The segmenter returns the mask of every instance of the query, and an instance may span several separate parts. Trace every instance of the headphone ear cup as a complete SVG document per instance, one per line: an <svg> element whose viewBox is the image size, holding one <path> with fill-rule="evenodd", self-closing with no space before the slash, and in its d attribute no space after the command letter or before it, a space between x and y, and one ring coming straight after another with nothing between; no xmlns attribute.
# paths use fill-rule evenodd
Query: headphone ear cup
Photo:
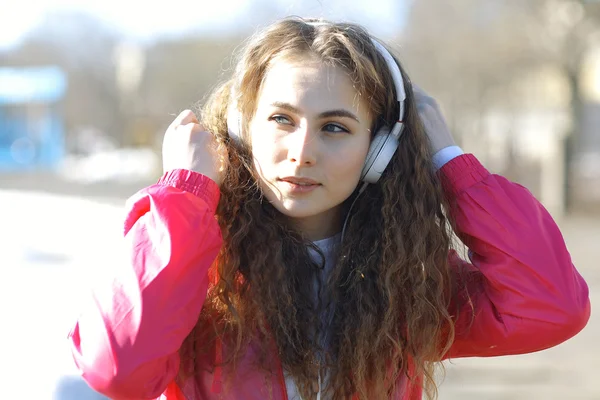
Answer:
<svg viewBox="0 0 600 400"><path fill-rule="evenodd" d="M371 143L361 174L361 180L368 183L377 183L382 174L394 155L399 143L397 138L390 134L389 128L383 128L378 131Z"/></svg>

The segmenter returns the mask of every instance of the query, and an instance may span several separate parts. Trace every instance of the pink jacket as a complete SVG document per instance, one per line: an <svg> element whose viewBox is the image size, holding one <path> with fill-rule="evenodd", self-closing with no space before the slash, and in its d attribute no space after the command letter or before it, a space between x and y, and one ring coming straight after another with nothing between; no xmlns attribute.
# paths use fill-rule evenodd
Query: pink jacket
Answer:
<svg viewBox="0 0 600 400"><path fill-rule="evenodd" d="M217 343L213 359L199 360L208 366L201 375L183 382L176 381L180 361L178 350L196 322L206 297L208 282L208 270L216 257L222 241L218 224L214 216L220 192L215 183L202 175L186 170L175 170L165 174L158 183L141 191L131 199L124 235L126 259L111 276L111 282L99 283L69 335L75 362L89 386L111 398L121 400L155 399L168 400L267 399L283 400L287 398L282 369L275 348L272 356L274 373L270 375L253 367L249 361L242 361L234 377L228 367L212 369L212 364L224 351L222 342ZM491 174L471 155L462 155L448 162L440 171L445 193L453 205L451 210L458 233L470 250L470 264L453 253L449 256L454 265L461 263L472 271L469 290L476 311L471 325L471 316L464 312L456 322L456 338L446 358L477 356L481 357L528 353L552 347L572 337L586 325L591 313L587 285L573 265L558 227L543 206L523 187L500 176ZM398 400L421 400L421 388L404 383L394 398ZM234 383L224 389L226 381Z"/></svg>

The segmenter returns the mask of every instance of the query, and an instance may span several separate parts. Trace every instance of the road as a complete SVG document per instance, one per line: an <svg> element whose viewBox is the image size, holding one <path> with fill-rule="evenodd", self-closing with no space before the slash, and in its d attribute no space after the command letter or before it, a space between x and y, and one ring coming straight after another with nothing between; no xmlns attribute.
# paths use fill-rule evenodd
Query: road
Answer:
<svg viewBox="0 0 600 400"><path fill-rule="evenodd" d="M2 276L0 280L0 318L5 328L0 347L4 367L2 379L11 383L3 385L3 398L34 400L95 400L103 398L92 391L79 379L67 346L67 334L76 318L78 308L88 287L89 280L95 270L110 262L110 249L120 225L121 210L116 206L68 197L15 191L0 191L0 242L2 246L0 253L0 269Z"/></svg>

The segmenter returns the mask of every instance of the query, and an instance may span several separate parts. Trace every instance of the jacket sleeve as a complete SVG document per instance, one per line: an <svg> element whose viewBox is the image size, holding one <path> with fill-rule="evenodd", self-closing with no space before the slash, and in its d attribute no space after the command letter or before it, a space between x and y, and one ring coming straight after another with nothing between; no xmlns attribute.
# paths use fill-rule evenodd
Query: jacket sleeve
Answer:
<svg viewBox="0 0 600 400"><path fill-rule="evenodd" d="M449 256L458 278L464 284L456 299L460 311L455 316L455 335L454 342L444 358L496 356L527 353L546 349L564 342L582 330L590 316L590 307L588 287L573 265L560 231L550 215L527 189L500 176L489 173L473 155L467 154L453 159L440 170L444 191L449 201L455 232L469 249L470 263L462 260L454 252Z"/></svg>
<svg viewBox="0 0 600 400"><path fill-rule="evenodd" d="M106 277L95 284L88 304L83 306L83 310L69 336L70 343L75 362L83 377L93 389L113 399L121 400L156 399L173 380L179 369L179 348L196 323L207 293L209 268L216 257L222 243L219 227L214 216L219 197L219 187L206 176L187 170L174 170L165 174L158 183L143 190L129 200L120 264L107 268Z"/></svg>

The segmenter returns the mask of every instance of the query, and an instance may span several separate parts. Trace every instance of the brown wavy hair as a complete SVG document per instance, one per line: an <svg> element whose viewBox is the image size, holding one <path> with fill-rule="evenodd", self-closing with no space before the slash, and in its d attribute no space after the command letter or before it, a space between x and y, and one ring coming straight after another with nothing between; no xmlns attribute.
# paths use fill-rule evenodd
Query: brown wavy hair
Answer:
<svg viewBox="0 0 600 400"><path fill-rule="evenodd" d="M315 398L318 365L324 363L331 373L325 392L335 399L345 399L356 393L362 399L390 399L401 376L423 385L428 398L437 398L434 368L453 340L454 330L449 308L456 286L448 261L451 244L451 231L440 182L432 164L428 139L418 116L410 80L401 67L406 92L405 127L398 150L378 183L370 185L357 199L337 254L337 261L328 279L321 283L318 272L321 267L309 254L310 243L263 197L253 165L251 146L247 133L265 77L271 66L279 60L300 60L314 56L324 64L343 68L349 75L361 100L367 104L374 119L372 133L383 124L392 125L399 114L392 77L382 56L375 48L367 31L358 25L347 23L315 23L299 18L288 18L277 22L256 34L243 47L233 76L215 89L200 112L203 126L216 135L219 145L227 149L226 169L217 216L225 242L211 270L212 283L198 323L182 348L183 359L211 353L215 338L226 341L232 350L222 362L235 364L250 343L259 349L257 363L269 370L268 356L276 346L282 365L295 379L303 398ZM230 140L225 117L234 93L242 118L242 140ZM324 301L315 301L312 286L315 281L330 295L336 311L330 327L326 327L319 316L329 304ZM328 328L331 345L324 349L315 338ZM344 204L346 210L356 195L356 191ZM416 378L425 374L424 382Z"/></svg>

